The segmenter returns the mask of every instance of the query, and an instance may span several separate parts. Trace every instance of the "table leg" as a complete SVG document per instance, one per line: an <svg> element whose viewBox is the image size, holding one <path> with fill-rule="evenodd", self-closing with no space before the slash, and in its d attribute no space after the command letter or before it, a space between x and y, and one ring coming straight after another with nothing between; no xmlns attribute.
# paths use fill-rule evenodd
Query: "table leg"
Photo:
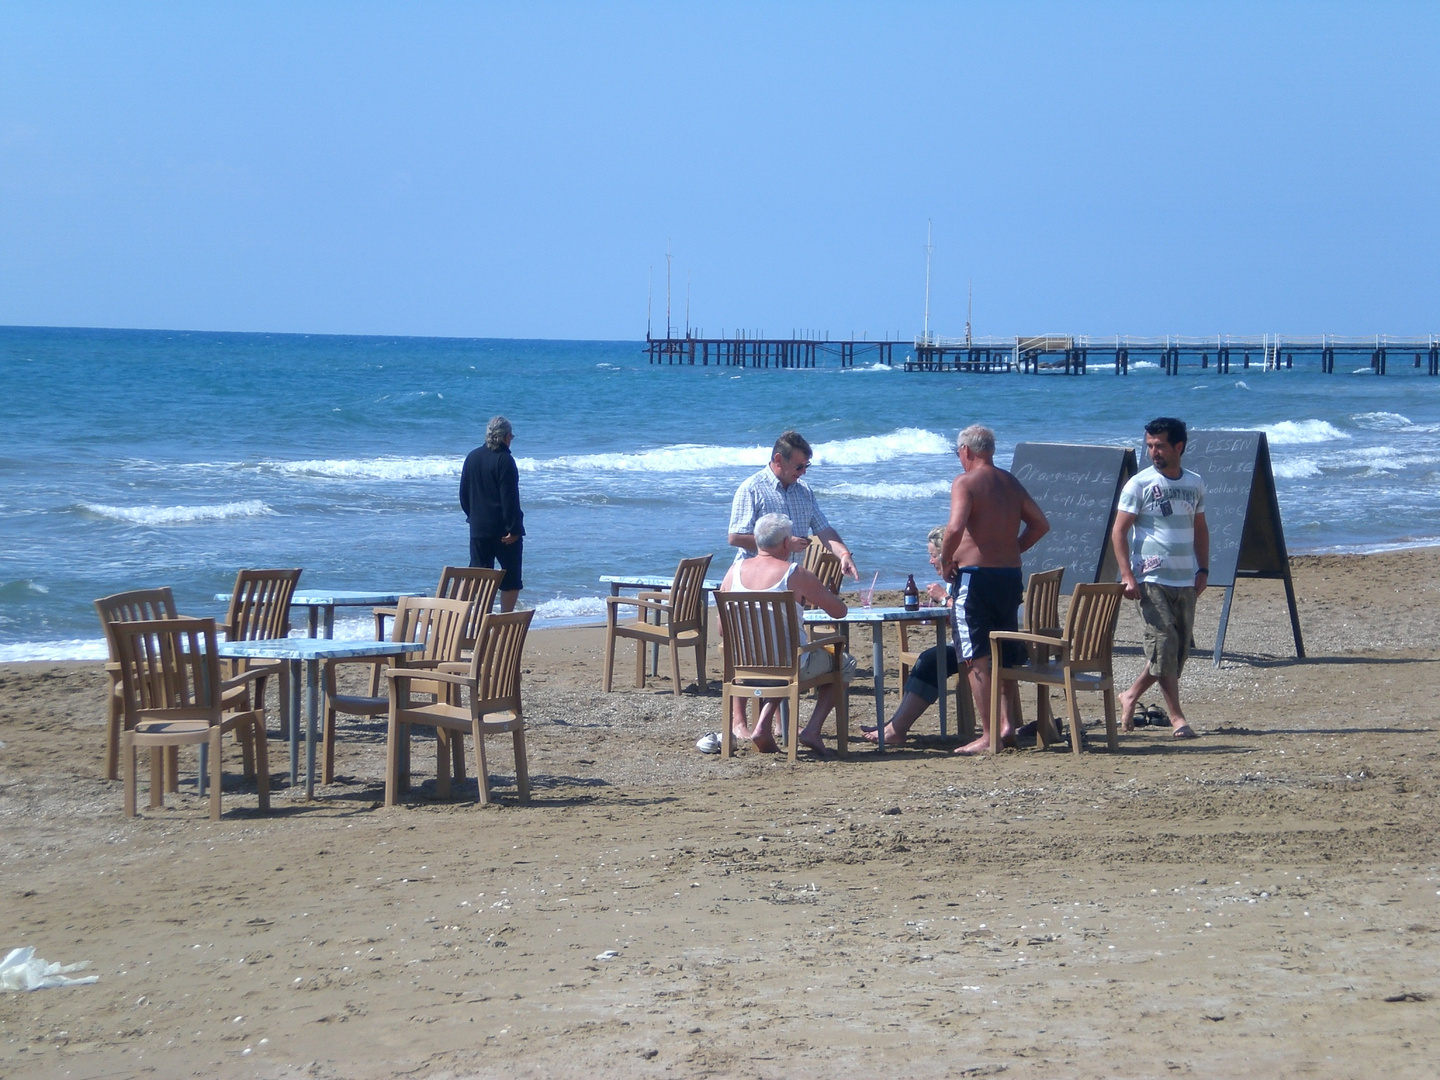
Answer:
<svg viewBox="0 0 1440 1080"><path fill-rule="evenodd" d="M332 640L334 629L335 609L333 605L327 605L324 609L324 637Z"/></svg>
<svg viewBox="0 0 1440 1080"><path fill-rule="evenodd" d="M298 739L300 727L299 718L301 714L302 670L301 660L288 660L290 671L290 692L289 729L287 734L289 745L290 775L290 785L292 790L298 780L298 760L299 754Z"/></svg>
<svg viewBox="0 0 1440 1080"><path fill-rule="evenodd" d="M937 639L937 677L940 693L938 700L938 708L940 735L943 740L946 736L948 681L948 669L946 631L946 619L936 619L935 624Z"/></svg>
<svg viewBox="0 0 1440 1080"><path fill-rule="evenodd" d="M883 622L872 623L872 659L874 670L874 693L876 705L878 739L877 747L883 751L883 731L885 723L884 660L883 653Z"/></svg>
<svg viewBox="0 0 1440 1080"><path fill-rule="evenodd" d="M307 801L313 799L314 791L315 765L320 689L320 663L318 659L306 660L308 688L308 697L306 713L306 763L305 796Z"/></svg>
<svg viewBox="0 0 1440 1080"><path fill-rule="evenodd" d="M318 635L319 607L314 605L307 605L307 628L309 637L315 639Z"/></svg>

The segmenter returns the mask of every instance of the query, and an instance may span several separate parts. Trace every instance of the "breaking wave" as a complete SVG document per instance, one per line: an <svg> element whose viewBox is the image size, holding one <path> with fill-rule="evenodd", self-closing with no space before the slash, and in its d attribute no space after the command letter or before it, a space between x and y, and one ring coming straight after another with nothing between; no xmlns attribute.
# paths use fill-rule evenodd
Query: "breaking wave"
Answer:
<svg viewBox="0 0 1440 1080"><path fill-rule="evenodd" d="M211 505L161 507L157 506L120 506L90 503L81 503L77 507L82 513L97 518L144 526L167 526L272 515L274 511L260 499Z"/></svg>

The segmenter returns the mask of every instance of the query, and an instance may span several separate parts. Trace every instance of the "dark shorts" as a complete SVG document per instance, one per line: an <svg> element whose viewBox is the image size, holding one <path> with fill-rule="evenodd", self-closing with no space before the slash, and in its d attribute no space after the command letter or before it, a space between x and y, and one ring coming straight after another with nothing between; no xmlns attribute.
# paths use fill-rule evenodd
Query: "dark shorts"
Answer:
<svg viewBox="0 0 1440 1080"><path fill-rule="evenodd" d="M470 539L470 566L493 569L497 561L505 573L499 588L502 592L519 590L523 588L522 573L523 537L512 544L503 544L498 537L493 538L477 537L472 535Z"/></svg>
<svg viewBox="0 0 1440 1080"><path fill-rule="evenodd" d="M1014 631L1018 629L1018 610L1023 598L1023 582L1021 568L960 567L952 593L955 599L952 626L956 654L965 661L990 656L989 634L993 631ZM1021 663L1024 654L1019 643L1006 643L1003 660L1007 667Z"/></svg>
<svg viewBox="0 0 1440 1080"><path fill-rule="evenodd" d="M920 654L912 668L904 688L906 692L912 693L933 704L939 698L938 659L939 653L937 647L931 647ZM945 653L946 669L947 676L954 674L960 669L952 646L946 646Z"/></svg>

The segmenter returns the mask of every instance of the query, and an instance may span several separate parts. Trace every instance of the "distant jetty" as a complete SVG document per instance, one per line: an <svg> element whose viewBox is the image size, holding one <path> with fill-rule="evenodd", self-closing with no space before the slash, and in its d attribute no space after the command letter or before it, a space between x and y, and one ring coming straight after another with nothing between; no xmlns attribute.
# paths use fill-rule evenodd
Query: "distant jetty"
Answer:
<svg viewBox="0 0 1440 1080"><path fill-rule="evenodd" d="M784 337L741 334L709 338L687 332L684 336L646 337L646 353L651 364L756 368L854 367L857 363L900 364L903 370L973 374L1086 374L1092 362L1113 367L1114 375L1128 375L1132 363L1144 360L1175 376L1184 367L1228 373L1233 369L1293 370L1297 360L1315 366L1323 373L1334 373L1336 357L1367 360L1372 373L1384 376L1391 364L1413 359L1413 367L1440 377L1440 334L1423 337L1262 336L1162 337L1061 335L945 338L925 333L913 339L854 337L842 339L801 334Z"/></svg>

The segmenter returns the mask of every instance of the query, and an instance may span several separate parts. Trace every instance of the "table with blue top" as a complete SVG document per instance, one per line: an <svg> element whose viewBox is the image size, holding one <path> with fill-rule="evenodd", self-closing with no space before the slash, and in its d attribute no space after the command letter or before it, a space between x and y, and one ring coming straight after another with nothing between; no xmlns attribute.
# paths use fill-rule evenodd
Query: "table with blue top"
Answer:
<svg viewBox="0 0 1440 1080"><path fill-rule="evenodd" d="M405 654L424 650L423 642L354 641L312 637L220 642L217 651L220 657L228 659L279 660L289 663L290 717L299 716L301 688L301 665L304 664L308 690L306 713L306 759L305 796L307 800L313 798L317 731L320 706L321 679L320 666L322 660L393 656L398 658ZM296 785L298 772L298 724L291 723L289 733L290 759L290 784Z"/></svg>
<svg viewBox="0 0 1440 1080"><path fill-rule="evenodd" d="M306 607L308 614L308 637L315 638L320 636L320 614L323 610L323 637L328 639L333 637L335 607L366 607L395 605L402 596L415 594L408 593L346 590L298 590L293 593L291 607ZM228 603L234 594L227 592L214 594L217 601Z"/></svg>
<svg viewBox="0 0 1440 1080"><path fill-rule="evenodd" d="M842 625L868 624L871 628L873 667L878 739L877 750L884 752L884 729L886 722L884 691L883 630L886 623L929 623L935 626L937 645L939 649L937 674L940 691L938 706L941 738L946 736L946 688L949 676L946 650L951 609L937 605L908 610L901 607L873 607L851 606L846 616L838 619L818 609L805 610L804 619L807 624Z"/></svg>

